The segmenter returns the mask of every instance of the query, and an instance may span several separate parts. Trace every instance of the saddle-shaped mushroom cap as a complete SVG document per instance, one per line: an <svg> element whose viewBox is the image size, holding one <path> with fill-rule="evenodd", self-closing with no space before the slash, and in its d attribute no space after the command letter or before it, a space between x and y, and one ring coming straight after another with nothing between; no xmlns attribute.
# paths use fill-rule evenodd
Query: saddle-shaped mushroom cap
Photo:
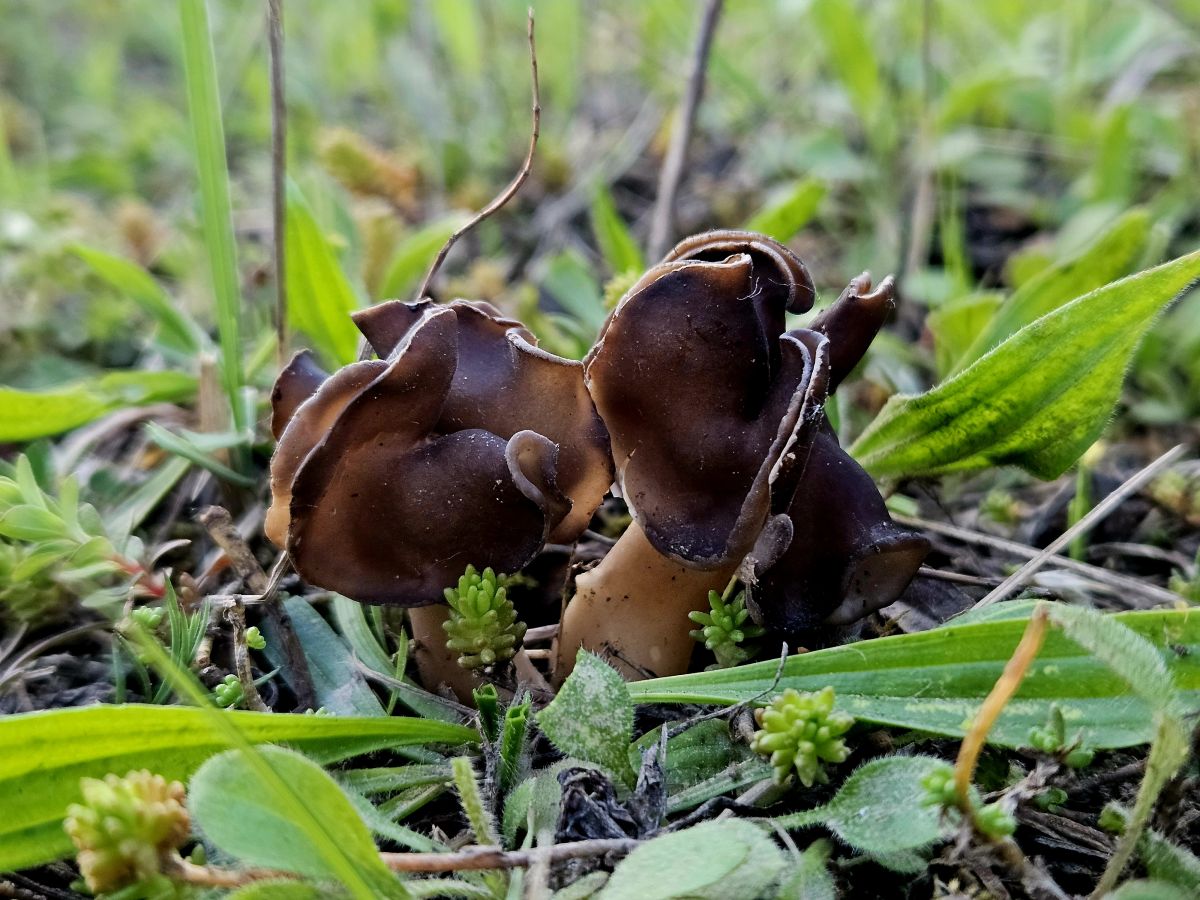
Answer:
<svg viewBox="0 0 1200 900"><path fill-rule="evenodd" d="M789 452L791 464L799 463L797 433L824 401L823 338L803 342L785 334L785 311L810 307L813 287L803 264L784 247L762 236L738 232L713 232L686 240L635 285L614 310L584 366L587 384L610 433L618 483L635 519L658 552L694 568L715 569L736 563L752 547L770 509L771 480Z"/></svg>
<svg viewBox="0 0 1200 900"><path fill-rule="evenodd" d="M530 429L503 436L481 428L439 429L439 424L460 358L458 318L454 310L439 306L425 310L386 359L351 363L326 380L297 408L282 433L272 464L273 505L268 515L268 536L288 549L298 572L310 582L362 601L417 606L437 602L469 562L513 572L530 562L571 508L556 484L557 444ZM293 373L277 393L280 404L293 401L300 381Z"/></svg>
<svg viewBox="0 0 1200 900"><path fill-rule="evenodd" d="M481 428L505 438L527 429L542 435L558 445L557 482L560 490L571 500L572 508L550 535L551 542L571 543L583 532L613 481L608 435L584 383L582 363L553 355L537 347L534 336L519 322L505 317L490 304L457 300L447 305L457 315L459 356L454 376L439 418L438 430L447 431ZM378 355L386 358L434 303L426 300L408 303L392 300L355 313L352 317Z"/></svg>

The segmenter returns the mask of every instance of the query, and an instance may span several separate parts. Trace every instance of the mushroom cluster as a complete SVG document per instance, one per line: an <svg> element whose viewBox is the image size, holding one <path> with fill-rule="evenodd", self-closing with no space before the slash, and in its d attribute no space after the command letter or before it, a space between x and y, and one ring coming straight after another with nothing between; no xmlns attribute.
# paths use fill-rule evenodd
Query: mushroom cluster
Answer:
<svg viewBox="0 0 1200 900"><path fill-rule="evenodd" d="M923 538L893 523L870 477L842 450L822 411L826 397L859 361L892 306L892 281L887 279L872 292L869 277L860 275L810 329L787 330L785 314L808 312L814 301L813 283L803 263L781 244L756 233L721 231L685 239L630 289L611 314L585 363L584 377L611 436L619 490L635 520L600 565L577 578L577 591L562 620L556 678L566 677L577 648L612 648L629 676L686 672L692 649L687 627L687 612L703 608L709 590L720 590L736 572L747 585L749 606L756 621L786 634L819 624L853 621L893 601L910 581L928 550Z"/></svg>
<svg viewBox="0 0 1200 900"><path fill-rule="evenodd" d="M850 622L894 600L918 569L927 548L923 539L893 523L870 477L843 452L822 411L823 402L860 359L892 306L891 279L874 288L863 275L808 329L787 330L786 314L811 310L815 289L805 265L779 242L748 232L710 232L685 240L638 281L619 302L583 364L544 352L525 328L485 303L387 302L362 311L353 319L379 358L354 363L329 376L303 351L282 372L273 395L273 429L279 442L271 466L272 503L265 528L308 581L364 602L408 606L424 682L455 684L463 675L444 648L442 593L471 565L512 573L527 565L548 542L571 543L583 533L610 486L625 499L634 521L598 566L580 576L561 622L556 680L567 676L578 648L612 649L630 676L686 672L692 648L688 616L736 574L745 582L754 619L784 634L822 623Z"/></svg>

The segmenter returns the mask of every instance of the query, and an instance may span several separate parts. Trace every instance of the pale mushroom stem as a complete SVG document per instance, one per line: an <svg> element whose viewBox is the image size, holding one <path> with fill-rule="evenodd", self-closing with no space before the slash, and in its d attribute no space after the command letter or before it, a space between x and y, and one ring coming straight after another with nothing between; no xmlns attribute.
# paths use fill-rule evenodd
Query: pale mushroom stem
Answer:
<svg viewBox="0 0 1200 900"><path fill-rule="evenodd" d="M647 539L641 527L635 522L630 526L597 567L576 578L576 592L564 612L559 633L554 680L558 685L571 673L579 647L599 653L610 648L615 651L610 661L629 681L644 678L644 669L660 676L686 673L694 645L688 612L708 609L708 591L724 589L737 568L736 562L720 569L705 571L689 568L660 554Z"/></svg>
<svg viewBox="0 0 1200 900"><path fill-rule="evenodd" d="M408 608L407 615L412 637L415 643L413 654L422 687L435 693L442 684L448 686L462 703L473 704L472 691L482 683L474 673L458 664L458 654L446 648L447 635L443 626L450 613L450 607L442 602L430 605Z"/></svg>

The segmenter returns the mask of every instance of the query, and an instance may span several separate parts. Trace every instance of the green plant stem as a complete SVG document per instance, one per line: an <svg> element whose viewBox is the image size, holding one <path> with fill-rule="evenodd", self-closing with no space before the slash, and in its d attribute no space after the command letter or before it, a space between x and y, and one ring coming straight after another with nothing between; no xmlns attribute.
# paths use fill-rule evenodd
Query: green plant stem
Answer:
<svg viewBox="0 0 1200 900"><path fill-rule="evenodd" d="M199 186L202 227L215 299L221 355L221 381L229 399L235 425L239 431L249 426L239 396L244 383L240 339L240 294L235 249L225 143L212 40L205 0L180 0L185 80Z"/></svg>

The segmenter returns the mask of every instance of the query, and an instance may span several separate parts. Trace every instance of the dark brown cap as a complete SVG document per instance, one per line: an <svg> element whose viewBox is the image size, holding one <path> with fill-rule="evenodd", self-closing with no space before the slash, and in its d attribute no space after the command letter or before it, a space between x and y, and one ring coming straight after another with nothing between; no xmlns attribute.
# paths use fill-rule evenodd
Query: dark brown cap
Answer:
<svg viewBox="0 0 1200 900"><path fill-rule="evenodd" d="M746 563L749 605L756 621L787 634L821 625L850 623L894 601L913 578L930 548L924 537L893 522L871 477L841 448L834 433L826 421L815 436L804 471L785 514L773 517Z"/></svg>
<svg viewBox="0 0 1200 900"><path fill-rule="evenodd" d="M431 308L449 308L455 312L458 325L458 364L437 425L442 432L480 428L507 439L523 429L539 433L558 445L557 484L572 503L571 510L556 527L549 540L569 544L582 533L614 480L608 434L584 383L582 362L556 356L537 347L535 337L518 321L505 317L489 303L457 300L443 307L426 300L408 303L393 300L353 314L353 319L378 355L385 359L419 318Z"/></svg>
<svg viewBox="0 0 1200 900"><path fill-rule="evenodd" d="M362 601L413 606L437 602L468 563L514 572L529 562L572 507L557 485L558 444L528 428L504 436L483 428L439 428L460 360L458 314L448 306L423 309L385 359L353 363L333 375L297 408L281 437L272 464L273 505L268 515L267 536L287 547L300 574L313 583ZM279 396L292 397L289 386Z"/></svg>
<svg viewBox="0 0 1200 900"><path fill-rule="evenodd" d="M598 410L609 429L620 489L651 544L664 555L694 568L715 569L736 563L751 549L772 507L773 483L782 478L790 487L802 469L808 433L818 420L825 392L827 362L824 337L811 332L803 338L785 334L785 311L811 307L813 287L804 265L783 246L763 236L741 232L712 232L685 240L631 289L613 311L585 364L585 376Z"/></svg>

